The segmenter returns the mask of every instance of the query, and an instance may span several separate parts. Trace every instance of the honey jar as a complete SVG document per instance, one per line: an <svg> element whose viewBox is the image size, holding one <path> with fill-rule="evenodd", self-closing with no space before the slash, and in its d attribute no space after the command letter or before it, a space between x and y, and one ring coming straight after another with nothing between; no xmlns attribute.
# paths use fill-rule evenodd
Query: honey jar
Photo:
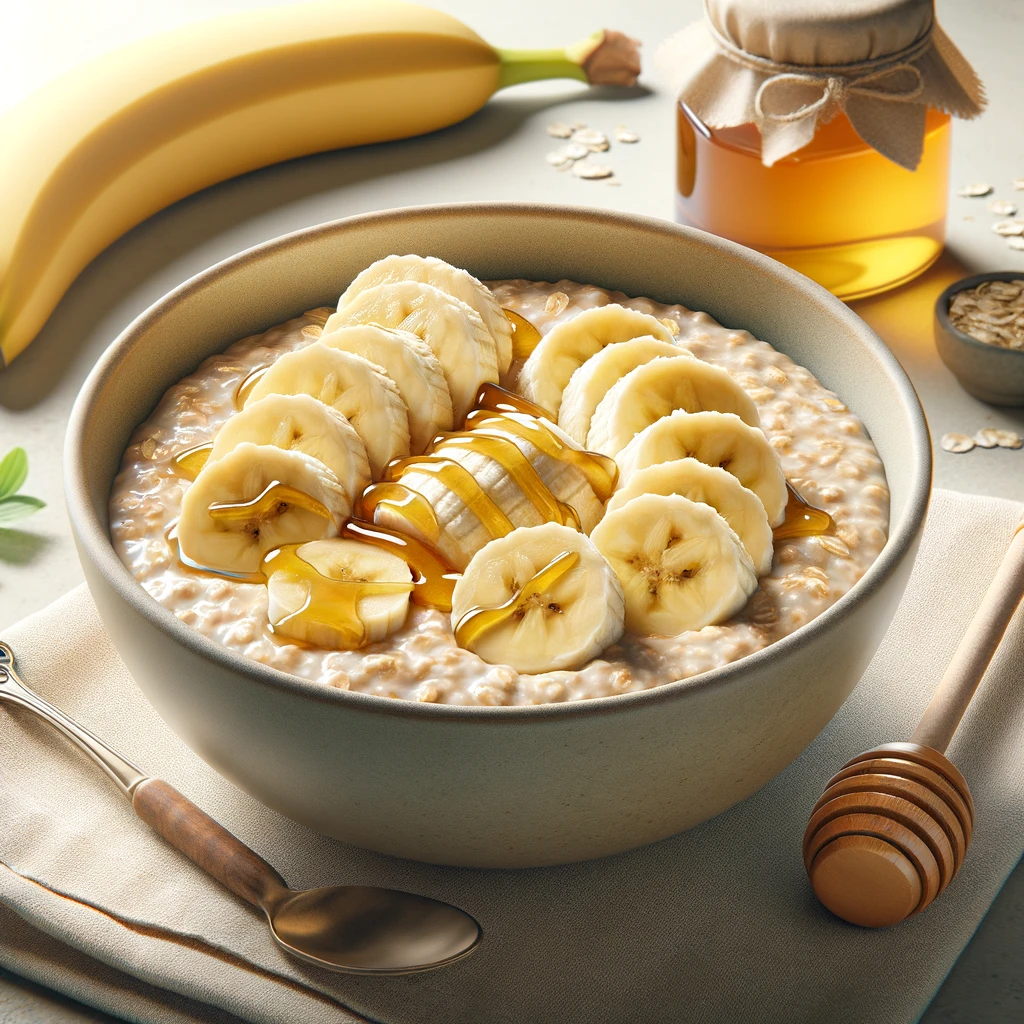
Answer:
<svg viewBox="0 0 1024 1024"><path fill-rule="evenodd" d="M982 86L970 66L936 22L932 0L772 0L705 0L705 17L662 45L658 65L678 89L676 214L679 221L755 248L816 280L844 300L863 297L898 286L924 271L942 253L948 195L952 116L973 117L984 107Z"/></svg>

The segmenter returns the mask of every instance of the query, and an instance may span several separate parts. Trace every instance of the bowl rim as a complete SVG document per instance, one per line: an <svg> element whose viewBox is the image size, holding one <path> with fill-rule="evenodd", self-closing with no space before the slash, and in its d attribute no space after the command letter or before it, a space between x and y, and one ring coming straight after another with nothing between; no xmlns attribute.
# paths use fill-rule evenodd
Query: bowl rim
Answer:
<svg viewBox="0 0 1024 1024"><path fill-rule="evenodd" d="M926 418L913 384L890 349L859 316L826 289L790 268L744 246L694 228L653 217L597 208L557 204L498 201L421 205L355 215L307 227L268 240L225 259L184 281L136 317L105 350L79 391L70 416L65 443L64 466L66 505L82 558L88 558L117 595L136 614L197 657L226 671L239 673L255 684L305 700L346 708L353 712L410 720L450 722L530 723L558 721L651 708L680 698L686 691L728 687L749 672L785 659L792 650L811 643L852 614L883 585L914 546L927 512L932 482L932 449ZM707 672L629 693L535 705L484 706L426 703L339 689L256 662L186 625L149 595L117 556L107 529L92 510L82 451L88 422L122 354L135 343L137 335L159 319L167 310L249 261L304 245L312 239L348 229L439 215L469 219L482 215L512 215L542 219L567 218L626 227L661 235L695 237L702 245L751 262L805 294L832 303L835 314L858 334L892 379L901 405L910 420L914 464L905 513L874 562L846 594L810 622L760 650Z"/></svg>
<svg viewBox="0 0 1024 1024"><path fill-rule="evenodd" d="M1001 358L1005 355L1018 358L1024 358L1024 349L1009 349L983 342L962 331L953 325L949 318L949 305L954 295L988 281L1024 281L1024 270L1017 271L992 271L968 276L951 283L936 299L934 311L937 324L953 339L976 351L992 354L994 358Z"/></svg>

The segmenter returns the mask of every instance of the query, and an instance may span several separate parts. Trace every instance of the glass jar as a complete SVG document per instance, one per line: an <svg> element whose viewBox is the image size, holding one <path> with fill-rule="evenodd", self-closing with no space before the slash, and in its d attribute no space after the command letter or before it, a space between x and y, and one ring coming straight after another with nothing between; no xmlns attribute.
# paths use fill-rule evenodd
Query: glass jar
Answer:
<svg viewBox="0 0 1024 1024"><path fill-rule="evenodd" d="M931 108L927 110L923 154L917 169L911 172L888 159L862 141L843 112L820 126L810 144L768 167L762 166L760 133L754 124L709 130L684 103L678 103L677 220L750 246L809 276L846 301L871 295L897 286L919 275L936 260L943 249L948 196L951 128L949 115Z"/></svg>

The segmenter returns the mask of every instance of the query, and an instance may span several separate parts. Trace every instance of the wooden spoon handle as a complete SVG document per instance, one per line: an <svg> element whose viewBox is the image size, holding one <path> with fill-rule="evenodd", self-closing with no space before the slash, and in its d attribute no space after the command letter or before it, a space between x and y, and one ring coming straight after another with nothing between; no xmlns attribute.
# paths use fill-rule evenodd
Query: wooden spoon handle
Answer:
<svg viewBox="0 0 1024 1024"><path fill-rule="evenodd" d="M237 895L261 909L267 909L287 886L281 876L265 861L173 787L160 779L149 778L137 786L132 793L132 802L138 816L169 842L205 871Z"/></svg>
<svg viewBox="0 0 1024 1024"><path fill-rule="evenodd" d="M990 585L910 741L944 752L991 660L1000 641L1024 594L1024 521L1018 527Z"/></svg>

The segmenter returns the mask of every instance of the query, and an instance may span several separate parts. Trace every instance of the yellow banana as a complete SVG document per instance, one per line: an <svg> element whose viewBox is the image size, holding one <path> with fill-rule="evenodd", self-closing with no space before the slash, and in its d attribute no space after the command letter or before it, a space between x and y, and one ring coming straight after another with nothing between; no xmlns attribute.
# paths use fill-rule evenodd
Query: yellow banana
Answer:
<svg viewBox="0 0 1024 1024"><path fill-rule="evenodd" d="M594 83L633 84L639 71L635 42L616 32L600 32L565 50L507 51L493 48L462 23L441 12L394 0L332 0L285 8L247 11L177 30L115 51L54 81L0 119L0 367L6 365L31 342L75 277L99 252L140 221L185 196L240 173L315 152L413 136L451 125L474 113L501 87L541 78L570 77Z"/></svg>

